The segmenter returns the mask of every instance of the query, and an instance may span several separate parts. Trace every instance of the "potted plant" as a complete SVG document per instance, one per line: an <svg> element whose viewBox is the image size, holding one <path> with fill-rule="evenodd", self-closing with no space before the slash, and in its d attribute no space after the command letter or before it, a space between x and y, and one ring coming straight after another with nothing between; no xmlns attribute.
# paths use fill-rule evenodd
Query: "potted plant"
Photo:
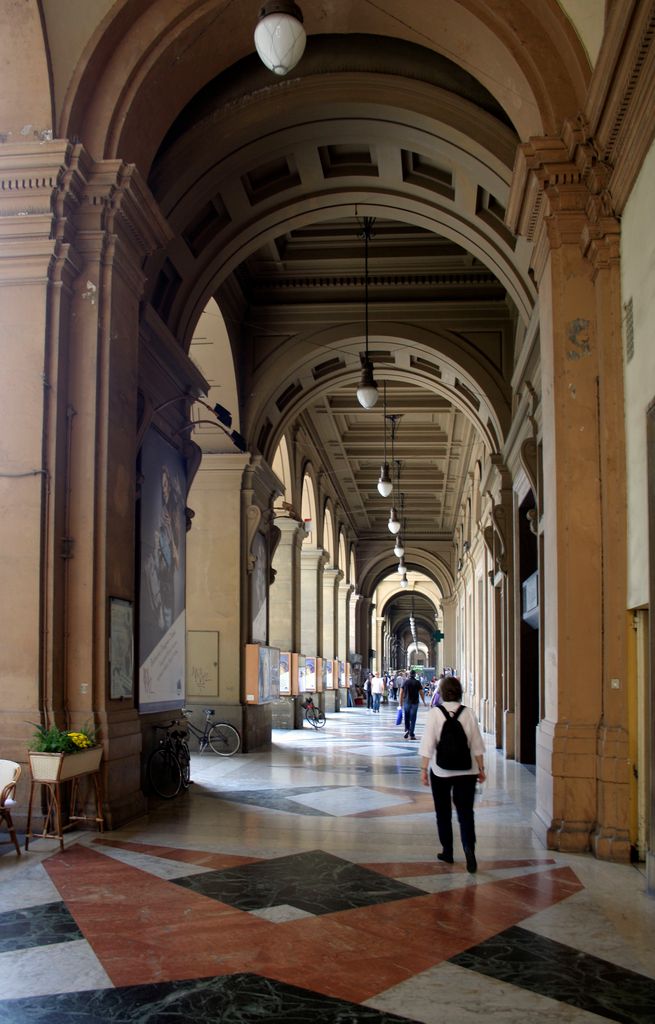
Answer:
<svg viewBox="0 0 655 1024"><path fill-rule="evenodd" d="M35 725L36 730L28 754L32 777L35 782L51 783L64 781L82 775L98 771L102 755L102 746L96 743L96 731L85 725L78 730L63 730L54 725L47 726Z"/></svg>

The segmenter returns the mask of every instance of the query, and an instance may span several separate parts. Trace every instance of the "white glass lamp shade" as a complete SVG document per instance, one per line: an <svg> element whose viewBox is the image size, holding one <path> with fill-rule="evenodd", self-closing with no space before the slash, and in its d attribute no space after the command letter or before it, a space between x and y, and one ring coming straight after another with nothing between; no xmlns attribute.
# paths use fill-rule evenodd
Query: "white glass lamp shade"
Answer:
<svg viewBox="0 0 655 1024"><path fill-rule="evenodd" d="M401 560L398 565L397 571L399 575L404 576L405 576L407 572L407 568L403 561Z"/></svg>
<svg viewBox="0 0 655 1024"><path fill-rule="evenodd" d="M366 409L374 407L378 400L379 396L377 385L373 377L373 367L371 363L367 361L363 366L359 385L357 391L357 398L361 406Z"/></svg>
<svg viewBox="0 0 655 1024"><path fill-rule="evenodd" d="M398 518L396 509L392 507L387 525L390 532L395 535L400 531L400 522Z"/></svg>
<svg viewBox="0 0 655 1024"><path fill-rule="evenodd" d="M377 488L381 496L388 497L391 495L393 489L393 485L390 477L389 464L385 462L381 468L380 477L378 481Z"/></svg>
<svg viewBox="0 0 655 1024"><path fill-rule="evenodd" d="M402 558L405 552L404 546L401 539L398 534L393 551L395 556L399 558Z"/></svg>
<svg viewBox="0 0 655 1024"><path fill-rule="evenodd" d="M403 576L403 577L400 582L400 586L403 588L407 588L409 584L406 576Z"/></svg>
<svg viewBox="0 0 655 1024"><path fill-rule="evenodd" d="M281 76L287 74L299 61L303 55L306 43L306 35L302 22L302 13L296 3L272 0L261 8L254 35L255 48L264 65L276 74Z"/></svg>

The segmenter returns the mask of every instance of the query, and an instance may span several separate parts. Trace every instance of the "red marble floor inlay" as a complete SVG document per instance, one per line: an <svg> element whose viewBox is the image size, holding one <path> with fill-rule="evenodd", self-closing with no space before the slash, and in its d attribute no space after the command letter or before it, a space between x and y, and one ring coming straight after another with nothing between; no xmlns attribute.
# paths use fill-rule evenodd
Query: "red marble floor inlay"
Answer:
<svg viewBox="0 0 655 1024"><path fill-rule="evenodd" d="M387 877L396 878L417 877L423 875L438 875L465 872L465 861L448 864L435 860L424 862L400 862L364 863L359 866L370 870L375 871ZM546 867L556 863L554 859L478 860L479 872L507 869L519 869L525 867L541 866Z"/></svg>
<svg viewBox="0 0 655 1024"><path fill-rule="evenodd" d="M114 848L208 868L215 870L222 870L241 865L259 862L261 858L207 852L203 851L175 848L159 845L107 839L103 838L96 838L93 844L97 846L106 846Z"/></svg>
<svg viewBox="0 0 655 1024"><path fill-rule="evenodd" d="M522 877L463 886L459 889L277 924L240 911L102 855L102 851L76 846L45 861L46 870L113 983L118 986L250 972L358 1003L478 943L583 888L570 868L552 869ZM417 863L405 866L416 873Z"/></svg>

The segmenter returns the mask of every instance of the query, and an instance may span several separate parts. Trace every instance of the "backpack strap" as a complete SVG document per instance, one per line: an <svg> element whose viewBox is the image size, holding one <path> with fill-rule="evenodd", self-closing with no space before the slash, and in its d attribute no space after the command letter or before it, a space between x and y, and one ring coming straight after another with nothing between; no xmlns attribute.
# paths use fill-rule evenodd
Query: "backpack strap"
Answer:
<svg viewBox="0 0 655 1024"><path fill-rule="evenodd" d="M454 713L450 713L442 704L434 705L440 709L446 719L451 718L458 720L463 711L465 706L462 703Z"/></svg>

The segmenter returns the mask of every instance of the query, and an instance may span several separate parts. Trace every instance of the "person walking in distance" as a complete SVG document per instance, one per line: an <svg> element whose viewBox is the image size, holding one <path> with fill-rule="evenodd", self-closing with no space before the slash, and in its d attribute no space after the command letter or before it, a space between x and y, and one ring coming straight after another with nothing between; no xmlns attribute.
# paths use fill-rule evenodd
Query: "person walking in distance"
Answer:
<svg viewBox="0 0 655 1024"><path fill-rule="evenodd" d="M461 704L462 688L459 678L452 676L440 680L441 704L431 708L419 749L422 760L422 785L431 785L436 817L438 837L443 847L437 858L447 863L454 863L453 848L452 802L454 802L459 822L461 839L468 872L473 874L478 870L475 853L476 839L473 807L477 780L482 783L486 777L484 765L485 745L473 710Z"/></svg>
<svg viewBox="0 0 655 1024"><path fill-rule="evenodd" d="M405 727L404 739L416 740L415 729L419 703L419 699L426 705L423 687L420 680L416 675L414 670L410 670L409 676L403 682L399 695L399 703L403 707Z"/></svg>
<svg viewBox="0 0 655 1024"><path fill-rule="evenodd" d="M384 689L384 681L377 671L375 672L371 681L372 703L372 709L373 713L380 713L380 705L381 699Z"/></svg>

